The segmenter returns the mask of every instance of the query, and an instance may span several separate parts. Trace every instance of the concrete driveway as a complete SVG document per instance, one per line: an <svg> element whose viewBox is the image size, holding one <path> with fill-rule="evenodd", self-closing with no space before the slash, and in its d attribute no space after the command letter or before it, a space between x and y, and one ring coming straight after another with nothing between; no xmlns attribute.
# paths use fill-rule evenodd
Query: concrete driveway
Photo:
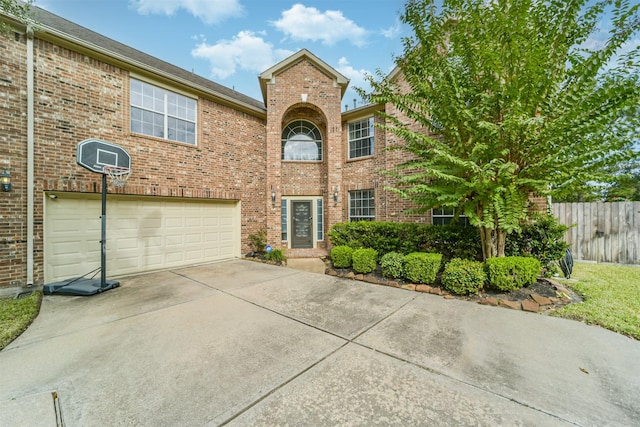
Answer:
<svg viewBox="0 0 640 427"><path fill-rule="evenodd" d="M109 426L132 425L164 426L265 425L522 425L541 426L564 425L640 425L640 343L620 335L577 322L477 304L241 260L122 278L120 288L90 297L45 296L40 315L26 333L0 353L0 426L51 426L62 420L66 426Z"/></svg>

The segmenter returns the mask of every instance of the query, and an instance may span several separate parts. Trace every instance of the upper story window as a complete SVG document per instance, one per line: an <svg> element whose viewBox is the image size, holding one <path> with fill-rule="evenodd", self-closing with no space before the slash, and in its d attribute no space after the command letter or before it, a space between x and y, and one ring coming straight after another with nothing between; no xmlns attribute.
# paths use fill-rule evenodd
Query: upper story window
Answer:
<svg viewBox="0 0 640 427"><path fill-rule="evenodd" d="M432 225L445 225L451 223L454 219L456 215L456 212L454 208L432 208ZM465 215L461 214L458 217L458 225L469 225L469 219Z"/></svg>
<svg viewBox="0 0 640 427"><path fill-rule="evenodd" d="M132 78L130 82L130 98L131 108L130 112L131 132L196 145L196 134L197 100Z"/></svg>
<svg viewBox="0 0 640 427"><path fill-rule="evenodd" d="M349 131L348 135L349 147L349 159L353 159L362 157L371 156L374 154L374 121L373 116L365 119L354 122L348 123Z"/></svg>
<svg viewBox="0 0 640 427"><path fill-rule="evenodd" d="M298 120L291 123L285 127L282 133L282 160L307 161L322 161L322 138L319 129L313 124L307 121L302 120Z"/></svg>
<svg viewBox="0 0 640 427"><path fill-rule="evenodd" d="M375 209L374 190L357 190L353 191L349 191L349 222L366 220L371 221L375 220Z"/></svg>

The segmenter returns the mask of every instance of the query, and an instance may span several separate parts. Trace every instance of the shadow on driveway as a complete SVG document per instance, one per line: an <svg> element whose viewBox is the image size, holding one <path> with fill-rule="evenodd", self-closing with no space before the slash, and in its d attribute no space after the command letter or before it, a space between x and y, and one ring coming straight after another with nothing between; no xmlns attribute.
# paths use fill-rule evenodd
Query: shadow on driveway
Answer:
<svg viewBox="0 0 640 427"><path fill-rule="evenodd" d="M45 296L40 314L31 327L0 354L0 425L56 425L51 392L56 392L65 426L111 425L374 425L640 425L640 375L640 343L609 331L576 322L460 301L247 261L237 260L121 278L121 287L92 297Z"/></svg>

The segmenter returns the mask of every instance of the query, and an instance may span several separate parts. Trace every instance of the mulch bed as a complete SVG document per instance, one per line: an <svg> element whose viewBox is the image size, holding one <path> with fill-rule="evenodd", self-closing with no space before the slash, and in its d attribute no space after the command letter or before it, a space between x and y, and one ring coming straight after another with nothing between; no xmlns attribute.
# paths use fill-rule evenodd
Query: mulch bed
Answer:
<svg viewBox="0 0 640 427"><path fill-rule="evenodd" d="M485 305L498 306L512 309L543 313L551 311L572 303L581 302L582 298L577 294L550 278L539 278L535 284L518 290L508 292L489 290L483 290L477 295L464 296L452 294L441 288L438 284L432 285L424 285L408 283L401 280L393 280L383 277L379 270L366 274L359 274L350 269L334 269L329 260L325 260L326 268L325 273L329 275L367 282L374 284L439 295L449 299L456 299L470 301Z"/></svg>

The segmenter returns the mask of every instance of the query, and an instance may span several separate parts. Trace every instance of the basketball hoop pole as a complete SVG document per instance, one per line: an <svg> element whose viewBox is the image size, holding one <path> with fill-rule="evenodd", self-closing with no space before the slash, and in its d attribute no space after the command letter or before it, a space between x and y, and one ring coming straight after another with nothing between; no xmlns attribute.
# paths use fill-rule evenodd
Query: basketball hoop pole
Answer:
<svg viewBox="0 0 640 427"><path fill-rule="evenodd" d="M43 293L47 295L55 293L69 295L93 295L120 286L119 280L106 280L106 235L107 215L106 211L107 191L107 174L111 179L114 186L120 188L124 186L131 173L131 157L125 149L117 145L91 137L79 143L76 152L76 163L89 171L102 174L101 225L101 237L100 244L101 248L100 267L101 273L99 282L95 277L84 277L96 270L82 276L44 285Z"/></svg>
<svg viewBox="0 0 640 427"><path fill-rule="evenodd" d="M102 194L101 229L101 288L104 288L106 285L106 210L107 188L107 174L103 172L102 177Z"/></svg>

